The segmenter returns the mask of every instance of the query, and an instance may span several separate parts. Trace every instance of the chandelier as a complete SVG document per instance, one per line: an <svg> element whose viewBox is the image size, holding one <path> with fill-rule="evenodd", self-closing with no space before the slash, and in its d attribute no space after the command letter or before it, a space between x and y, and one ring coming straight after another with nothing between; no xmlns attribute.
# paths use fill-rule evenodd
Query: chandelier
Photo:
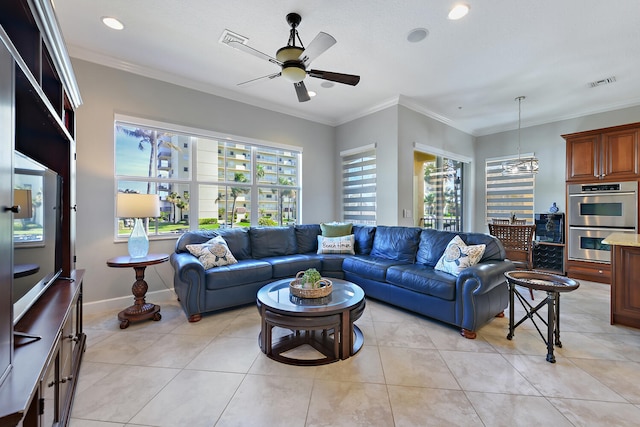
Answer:
<svg viewBox="0 0 640 427"><path fill-rule="evenodd" d="M538 172L539 164L538 159L533 156L522 158L520 154L521 130L521 103L525 98L525 96L520 96L515 98L518 103L518 145L517 147L518 159L508 160L502 163L502 175L536 174Z"/></svg>

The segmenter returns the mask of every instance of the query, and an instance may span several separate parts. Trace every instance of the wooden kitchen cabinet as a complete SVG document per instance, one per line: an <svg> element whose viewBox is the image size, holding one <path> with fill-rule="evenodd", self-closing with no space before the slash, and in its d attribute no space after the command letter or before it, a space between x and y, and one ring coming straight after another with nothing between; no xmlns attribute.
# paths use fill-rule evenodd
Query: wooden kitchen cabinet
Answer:
<svg viewBox="0 0 640 427"><path fill-rule="evenodd" d="M566 178L567 182L591 182L595 180L615 181L626 180L637 180L640 176L639 164L638 137L640 130L640 123L633 124L566 135L562 135L566 142L566 151L567 161Z"/></svg>
<svg viewBox="0 0 640 427"><path fill-rule="evenodd" d="M640 285L637 280L640 274L640 235L615 233L605 239L612 245L612 267L611 298L611 312L610 316L611 324L616 324L640 328Z"/></svg>

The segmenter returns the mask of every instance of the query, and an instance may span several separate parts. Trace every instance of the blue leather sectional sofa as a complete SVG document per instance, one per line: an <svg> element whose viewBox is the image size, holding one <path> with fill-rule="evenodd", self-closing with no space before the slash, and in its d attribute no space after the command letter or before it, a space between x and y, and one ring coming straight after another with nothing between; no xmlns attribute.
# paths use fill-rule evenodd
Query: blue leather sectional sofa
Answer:
<svg viewBox="0 0 640 427"><path fill-rule="evenodd" d="M174 269L174 287L179 300L190 322L197 322L204 313L255 302L257 291L264 285L278 279L295 276L297 272L315 267L325 277L343 278L359 285L364 291L366 296L460 327L462 335L468 338L475 338L475 331L494 317L500 316L508 305L508 289L503 272L513 270L512 262L505 260L505 252L501 243L492 236L479 233L458 233L400 226L353 226L355 255L343 254L316 254L321 225L314 224L285 227L259 227L193 231L180 236L170 262ZM479 263L463 270L457 277L433 268L456 233L469 245L486 244L486 249ZM186 245L204 243L218 235L223 237L238 263L204 270L203 265L187 250Z"/></svg>

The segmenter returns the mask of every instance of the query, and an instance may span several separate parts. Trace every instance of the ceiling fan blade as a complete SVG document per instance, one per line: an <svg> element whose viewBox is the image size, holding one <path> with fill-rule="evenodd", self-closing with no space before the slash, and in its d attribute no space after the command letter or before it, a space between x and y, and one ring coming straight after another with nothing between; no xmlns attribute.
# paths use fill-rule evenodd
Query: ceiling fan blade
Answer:
<svg viewBox="0 0 640 427"><path fill-rule="evenodd" d="M277 72L269 75L263 76L237 84L237 86L249 86L260 81L269 79L270 80L281 76L281 72Z"/></svg>
<svg viewBox="0 0 640 427"><path fill-rule="evenodd" d="M294 83L294 85L299 102L305 102L310 100L310 97L303 81L299 81L301 82Z"/></svg>
<svg viewBox="0 0 640 427"><path fill-rule="evenodd" d="M308 75L312 77L318 78L335 82L354 86L358 84L360 80L360 76L354 75L331 72L319 70L314 70L312 69L308 71Z"/></svg>
<svg viewBox="0 0 640 427"><path fill-rule="evenodd" d="M312 60L316 58L332 46L337 42L335 38L328 34L321 31L311 42L307 47L301 54L299 58L307 67Z"/></svg>
<svg viewBox="0 0 640 427"><path fill-rule="evenodd" d="M228 42L228 45L236 49L252 55L261 59L266 60L277 65L282 66L283 64L275 58L272 57L249 46L238 41L233 40Z"/></svg>

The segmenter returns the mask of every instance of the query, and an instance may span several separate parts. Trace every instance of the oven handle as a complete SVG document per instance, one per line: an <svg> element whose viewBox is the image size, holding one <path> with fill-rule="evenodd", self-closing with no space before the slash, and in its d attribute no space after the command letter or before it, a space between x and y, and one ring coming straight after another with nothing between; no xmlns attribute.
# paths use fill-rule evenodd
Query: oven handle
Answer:
<svg viewBox="0 0 640 427"><path fill-rule="evenodd" d="M570 192L569 197L595 197L604 196L631 195L635 196L636 192L631 191L633 192L593 192L575 193L571 193Z"/></svg>
<svg viewBox="0 0 640 427"><path fill-rule="evenodd" d="M635 227L620 228L618 227L614 228L602 227L595 227L575 226L571 226L570 224L569 229L583 230L590 231L609 231L613 233L614 232L623 232L636 231Z"/></svg>

